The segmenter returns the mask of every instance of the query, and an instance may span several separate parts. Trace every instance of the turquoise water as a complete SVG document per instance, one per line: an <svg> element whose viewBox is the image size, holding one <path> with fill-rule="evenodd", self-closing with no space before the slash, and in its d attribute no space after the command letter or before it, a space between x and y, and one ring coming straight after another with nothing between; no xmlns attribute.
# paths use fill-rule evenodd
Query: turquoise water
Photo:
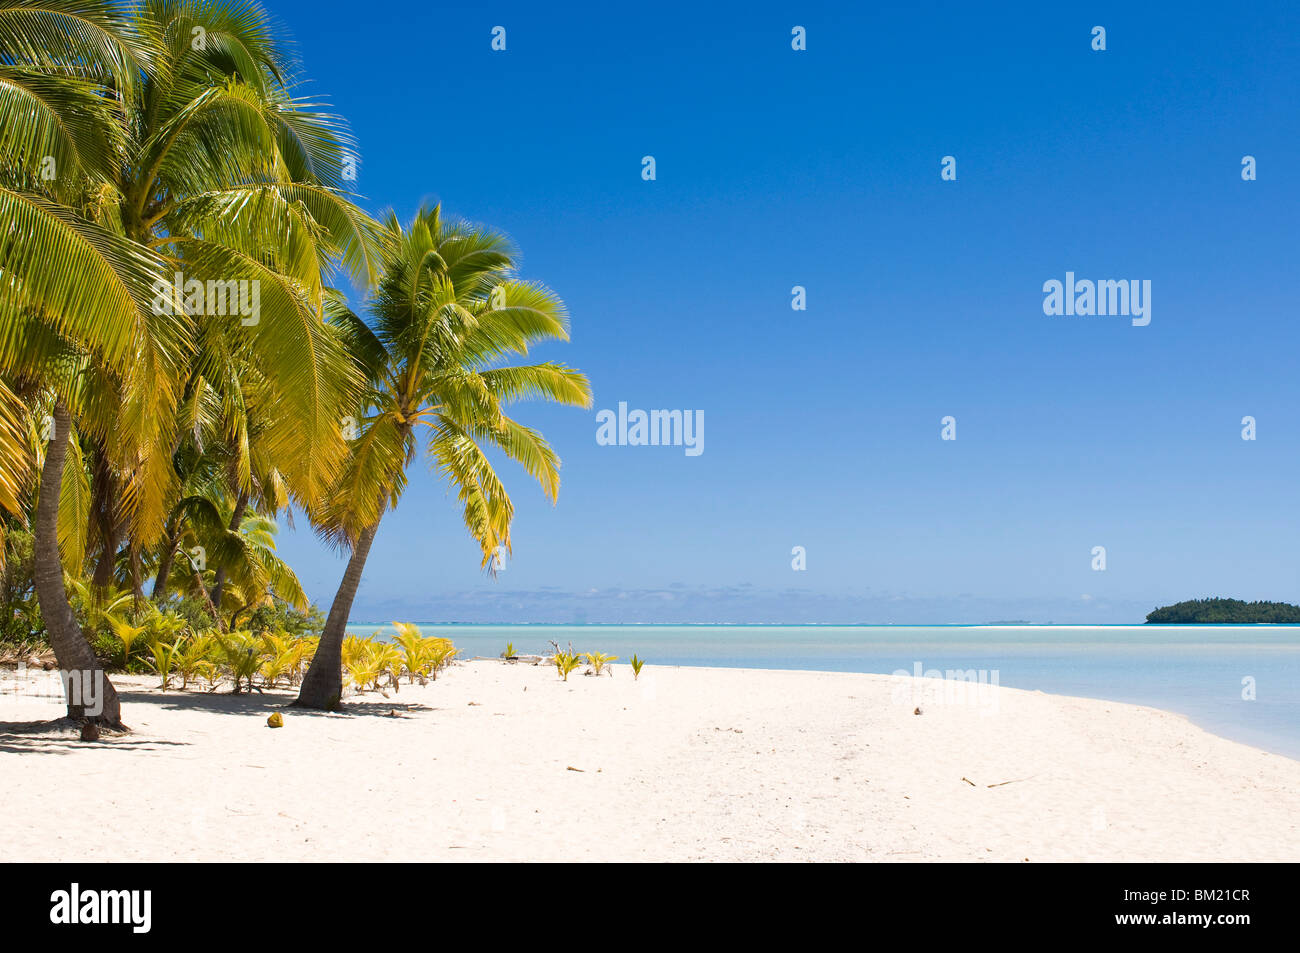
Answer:
<svg viewBox="0 0 1300 953"><path fill-rule="evenodd" d="M519 654L548 654L552 638L563 647L614 654L624 661L635 652L650 664L889 673L902 669L911 672L918 661L926 669L996 670L1003 686L1140 704L1178 712L1210 732L1300 760L1300 626L905 626L426 625L423 632L451 638L466 656L499 656L510 641ZM361 623L348 626L354 634L393 633L390 625ZM1255 700L1243 700L1244 678L1254 679Z"/></svg>

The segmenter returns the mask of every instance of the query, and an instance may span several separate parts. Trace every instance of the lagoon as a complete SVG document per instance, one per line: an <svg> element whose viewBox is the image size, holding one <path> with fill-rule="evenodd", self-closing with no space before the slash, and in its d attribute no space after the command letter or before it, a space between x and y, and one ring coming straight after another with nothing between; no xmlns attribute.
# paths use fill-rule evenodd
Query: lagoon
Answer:
<svg viewBox="0 0 1300 953"><path fill-rule="evenodd" d="M520 654L550 653L550 639L580 651L599 651L619 656L624 663L634 652L652 665L892 673L902 670L910 674L918 663L925 669L987 670L1002 686L1145 705L1179 713L1212 733L1300 760L1300 626L1268 625L1226 626L1034 626L523 625L421 624L424 634L450 637L466 656L498 657L509 641ZM387 623L350 623L353 634L395 634Z"/></svg>

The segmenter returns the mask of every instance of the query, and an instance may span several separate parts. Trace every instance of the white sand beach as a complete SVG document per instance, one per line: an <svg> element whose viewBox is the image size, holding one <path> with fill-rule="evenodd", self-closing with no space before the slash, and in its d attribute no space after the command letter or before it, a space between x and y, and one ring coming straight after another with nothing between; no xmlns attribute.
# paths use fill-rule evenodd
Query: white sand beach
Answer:
<svg viewBox="0 0 1300 953"><path fill-rule="evenodd" d="M347 714L322 714L283 709L292 692L240 695L156 691L156 679L116 677L131 734L83 743L71 727L17 731L15 724L59 717L58 702L17 691L11 672L0 696L0 794L10 819L0 849L8 861L337 861L1234 861L1300 861L1300 763L1210 735L1177 715L1142 707L998 688L975 704L922 700L915 715L907 679L860 674L646 666L638 682L622 663L610 678L573 674L565 684L549 666L474 661L456 665L428 686L403 686L399 694L350 696ZM284 728L267 728L268 714L283 710Z"/></svg>

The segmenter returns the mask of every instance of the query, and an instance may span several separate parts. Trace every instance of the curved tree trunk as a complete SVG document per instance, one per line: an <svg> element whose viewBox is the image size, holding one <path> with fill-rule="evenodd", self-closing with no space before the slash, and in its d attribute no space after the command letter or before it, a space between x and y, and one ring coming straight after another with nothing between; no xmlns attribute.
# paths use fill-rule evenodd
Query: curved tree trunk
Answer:
<svg viewBox="0 0 1300 953"><path fill-rule="evenodd" d="M341 651L347 623L369 551L378 527L377 525L362 532L354 548L330 611L316 652L301 685L300 692L294 706L335 711L342 696Z"/></svg>
<svg viewBox="0 0 1300 953"><path fill-rule="evenodd" d="M58 541L58 507L70 428L70 413L59 400L53 409L54 430L43 463L34 537L34 580L41 612L67 694L67 715L122 730L119 697L81 631L68 601Z"/></svg>
<svg viewBox="0 0 1300 953"><path fill-rule="evenodd" d="M232 515L228 529L232 532L238 532L248 503L248 495L246 491L241 491ZM211 595L212 602L219 612L222 603L223 589L226 576L226 571L224 567L218 567L215 573L214 586Z"/></svg>

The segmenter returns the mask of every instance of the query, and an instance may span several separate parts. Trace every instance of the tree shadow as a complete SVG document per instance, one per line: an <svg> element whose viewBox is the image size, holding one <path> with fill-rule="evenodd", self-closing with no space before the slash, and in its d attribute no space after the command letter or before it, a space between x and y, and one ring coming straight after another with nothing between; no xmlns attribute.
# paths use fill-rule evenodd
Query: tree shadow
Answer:
<svg viewBox="0 0 1300 953"><path fill-rule="evenodd" d="M405 702L396 697L345 701L336 712L291 707L297 692L279 689L246 692L236 695L229 692L167 691L124 686L118 689L124 720L130 727L133 712L145 708L178 711L205 711L235 716L258 715L280 712L292 719L303 717L341 719L352 717L387 717L395 720L439 709L419 702ZM52 720L20 722L0 722L0 753L23 754L65 754L88 748L110 748L116 750L152 750L169 746L184 746L190 743L104 730L99 741L82 741L81 721L62 717Z"/></svg>
<svg viewBox="0 0 1300 953"><path fill-rule="evenodd" d="M158 708L182 711L207 711L234 714L266 713L270 711L280 711L287 715L337 718L345 716L394 717L438 710L430 706L416 702L403 702L398 696L387 699L344 701L337 711L328 712L290 706L297 696L295 692L280 690L241 692L238 696L229 692L132 691L118 691L124 710L124 718L130 719L125 706L151 705Z"/></svg>
<svg viewBox="0 0 1300 953"><path fill-rule="evenodd" d="M116 732L103 728L98 741L83 741L80 736L82 722L62 716L55 720L28 722L0 722L0 753L27 754L67 754L75 750L94 748L118 750L152 750L172 746L186 746L188 742L151 738L137 737L128 732Z"/></svg>

